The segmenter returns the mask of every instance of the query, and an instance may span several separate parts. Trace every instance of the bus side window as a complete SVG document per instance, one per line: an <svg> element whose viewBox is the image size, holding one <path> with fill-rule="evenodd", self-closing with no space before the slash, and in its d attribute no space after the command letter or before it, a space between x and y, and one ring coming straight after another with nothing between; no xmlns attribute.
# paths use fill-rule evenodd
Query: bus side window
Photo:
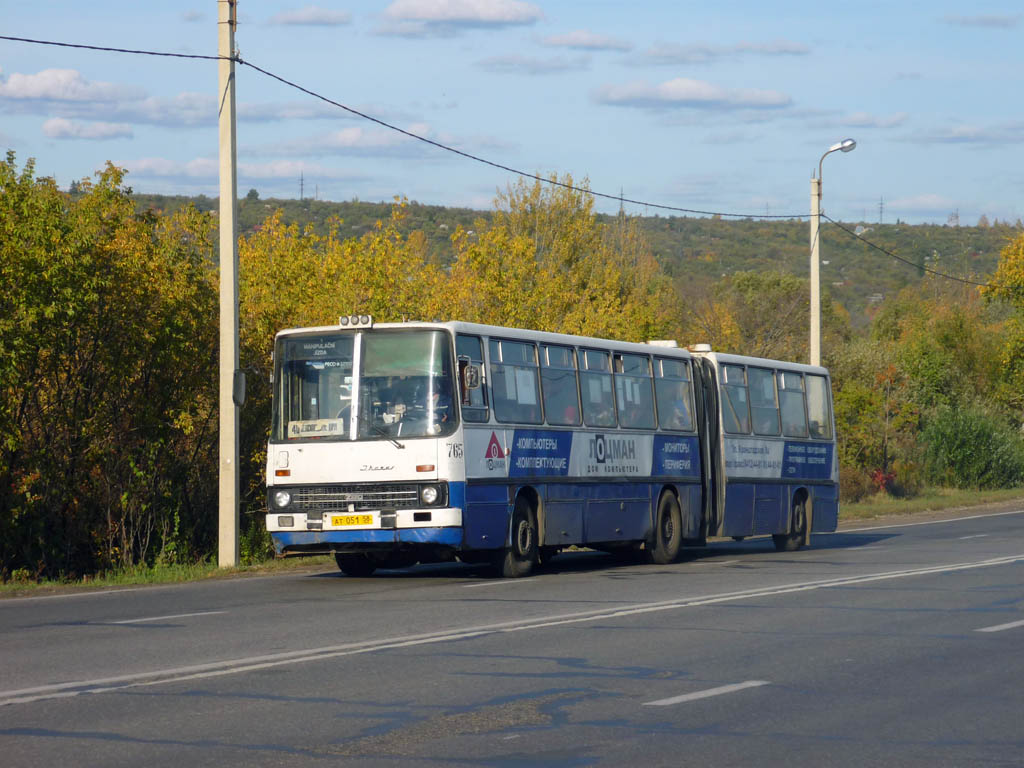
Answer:
<svg viewBox="0 0 1024 768"><path fill-rule="evenodd" d="M660 429L691 431L693 427L693 412L688 361L663 358L655 358L655 392Z"/></svg>
<svg viewBox="0 0 1024 768"><path fill-rule="evenodd" d="M584 423L588 426L601 427L612 427L616 426L615 408L609 352L585 349L580 351L585 370L581 371L580 375Z"/></svg>
<svg viewBox="0 0 1024 768"><path fill-rule="evenodd" d="M743 366L733 365L723 365L721 372L722 377L721 386L722 395L721 406L724 430L729 433L740 434L750 433L750 420L748 402L748 394Z"/></svg>
<svg viewBox="0 0 1024 768"><path fill-rule="evenodd" d="M547 423L560 426L575 426L581 424L579 394L577 381L575 349L568 347L542 345L541 350L541 379L544 407Z"/></svg>
<svg viewBox="0 0 1024 768"><path fill-rule="evenodd" d="M459 385L463 419L468 422L487 422L489 418L485 385L475 389L462 389L462 380L460 374ZM480 337L460 334L456 338L456 355L458 359L468 358L471 363L483 370L483 349ZM460 365L459 373L463 372Z"/></svg>
<svg viewBox="0 0 1024 768"><path fill-rule="evenodd" d="M491 383L495 416L498 421L510 423L541 424L542 419L536 347L529 343L491 339L489 343Z"/></svg>
<svg viewBox="0 0 1024 768"><path fill-rule="evenodd" d="M808 430L803 387L803 375L799 373L782 371L778 373L780 403L781 409L783 434L788 437L808 437Z"/></svg>
<svg viewBox="0 0 1024 768"><path fill-rule="evenodd" d="M761 368L749 367L748 372L748 382L753 430L754 434L775 436L780 434L780 418L775 386L775 378L771 370Z"/></svg>
<svg viewBox="0 0 1024 768"><path fill-rule="evenodd" d="M651 429L655 428L655 419L650 359L642 355L616 354L614 358L615 366L615 384L619 423L621 427Z"/></svg>
<svg viewBox="0 0 1024 768"><path fill-rule="evenodd" d="M832 439L832 425L830 403L830 394L828 380L822 376L810 374L805 377L810 436L819 439Z"/></svg>

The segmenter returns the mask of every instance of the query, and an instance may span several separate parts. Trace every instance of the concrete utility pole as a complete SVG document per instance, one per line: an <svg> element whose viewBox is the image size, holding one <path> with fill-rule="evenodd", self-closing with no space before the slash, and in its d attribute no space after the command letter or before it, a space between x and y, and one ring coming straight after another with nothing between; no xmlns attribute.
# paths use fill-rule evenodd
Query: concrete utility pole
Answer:
<svg viewBox="0 0 1024 768"><path fill-rule="evenodd" d="M239 358L237 211L236 133L234 38L237 21L237 0L218 0L219 136L220 170L219 228L220 309L219 396L219 517L218 562L221 567L237 566L239 556L239 405L244 396L244 384L241 390L237 387Z"/></svg>
<svg viewBox="0 0 1024 768"><path fill-rule="evenodd" d="M824 153L819 161L818 176L811 179L810 196L810 318L809 351L810 365L821 365L820 339L821 335L820 294L820 229L822 182L822 165L824 158L835 151L850 152L857 146L853 139L848 138L832 146Z"/></svg>
<svg viewBox="0 0 1024 768"><path fill-rule="evenodd" d="M809 361L811 365L820 365L820 254L819 245L821 190L821 179L812 177L810 181L810 245L811 249L810 262L810 320Z"/></svg>

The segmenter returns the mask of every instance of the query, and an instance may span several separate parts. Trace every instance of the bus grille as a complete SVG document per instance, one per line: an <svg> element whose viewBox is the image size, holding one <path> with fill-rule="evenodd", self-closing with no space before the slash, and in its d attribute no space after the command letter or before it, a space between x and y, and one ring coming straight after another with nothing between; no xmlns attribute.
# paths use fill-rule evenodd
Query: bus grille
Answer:
<svg viewBox="0 0 1024 768"><path fill-rule="evenodd" d="M414 484L396 484L394 485L357 485L300 487L293 492L293 504L309 513L348 511L350 503L356 511L411 508L418 506L418 486Z"/></svg>

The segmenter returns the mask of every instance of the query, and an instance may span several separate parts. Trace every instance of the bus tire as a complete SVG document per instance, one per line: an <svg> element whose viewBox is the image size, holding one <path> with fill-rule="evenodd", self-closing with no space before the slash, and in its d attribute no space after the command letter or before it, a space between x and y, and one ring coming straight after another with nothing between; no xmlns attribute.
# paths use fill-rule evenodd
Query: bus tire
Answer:
<svg viewBox="0 0 1024 768"><path fill-rule="evenodd" d="M805 539L807 523L806 506L806 500L803 495L794 500L790 521L790 532L786 534L772 534L773 542L777 550L789 552L799 550L803 545Z"/></svg>
<svg viewBox="0 0 1024 768"><path fill-rule="evenodd" d="M538 539L536 522L530 504L524 497L520 495L515 502L510 533L510 545L506 547L497 565L498 574L504 578L519 578L530 574L538 558Z"/></svg>
<svg viewBox="0 0 1024 768"><path fill-rule="evenodd" d="M654 532L646 550L648 561L655 564L667 564L673 562L678 556L680 550L682 538L682 530L681 511L678 501L673 493L667 491L662 493L658 503Z"/></svg>
<svg viewBox="0 0 1024 768"><path fill-rule="evenodd" d="M377 568L377 563L368 555L364 553L345 553L339 552L334 555L339 568L346 576L355 577L366 577L371 575Z"/></svg>

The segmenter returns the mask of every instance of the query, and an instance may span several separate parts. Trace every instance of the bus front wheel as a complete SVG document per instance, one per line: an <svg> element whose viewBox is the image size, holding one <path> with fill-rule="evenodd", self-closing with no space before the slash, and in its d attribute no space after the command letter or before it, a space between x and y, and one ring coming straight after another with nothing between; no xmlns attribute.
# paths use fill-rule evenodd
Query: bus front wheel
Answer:
<svg viewBox="0 0 1024 768"><path fill-rule="evenodd" d="M377 564L370 556L364 553L345 553L339 552L334 555L339 568L345 575L353 577L364 577L369 576L376 570Z"/></svg>
<svg viewBox="0 0 1024 768"><path fill-rule="evenodd" d="M674 494L665 491L661 497L658 504L654 534L646 549L649 562L656 564L667 564L673 562L678 556L682 540L682 526L680 506Z"/></svg>
<svg viewBox="0 0 1024 768"><path fill-rule="evenodd" d="M530 505L522 496L515 501L510 534L510 543L497 563L500 576L504 578L513 578L522 577L530 574L538 557L538 539L536 526Z"/></svg>
<svg viewBox="0 0 1024 768"><path fill-rule="evenodd" d="M801 497L794 501L790 522L790 532L786 534L773 534L772 538L777 551L796 551L802 547L805 539L807 525L806 506L806 500Z"/></svg>

